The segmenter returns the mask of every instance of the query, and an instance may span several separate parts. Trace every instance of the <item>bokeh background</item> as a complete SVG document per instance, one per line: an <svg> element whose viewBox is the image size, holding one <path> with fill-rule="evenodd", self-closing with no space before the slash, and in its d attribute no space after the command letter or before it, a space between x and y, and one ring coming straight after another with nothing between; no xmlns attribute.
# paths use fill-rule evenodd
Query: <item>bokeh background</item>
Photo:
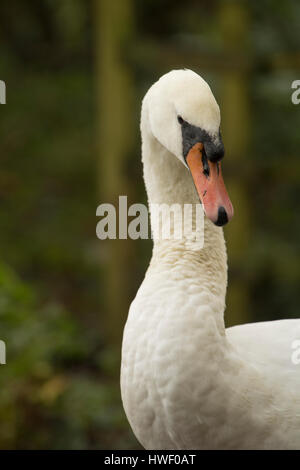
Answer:
<svg viewBox="0 0 300 470"><path fill-rule="evenodd" d="M7 104L0 107L0 338L7 343L7 364L0 367L0 449L132 449L139 448L126 420L120 399L119 378L121 336L129 305L142 279L151 254L151 241L101 241L96 238L96 207L103 202L117 203L118 195L128 195L128 203L146 202L140 157L139 116L141 99L149 86L169 69L187 67L200 73L210 84L221 107L223 136L227 155L224 164L225 180L235 208L235 218L225 230L229 257L229 285L226 316L226 325L299 316L300 160L300 107L291 103L291 82L300 78L300 3L295 1L269 0L254 2L238 0L23 0L9 0L0 3L0 78L7 84Z"/></svg>

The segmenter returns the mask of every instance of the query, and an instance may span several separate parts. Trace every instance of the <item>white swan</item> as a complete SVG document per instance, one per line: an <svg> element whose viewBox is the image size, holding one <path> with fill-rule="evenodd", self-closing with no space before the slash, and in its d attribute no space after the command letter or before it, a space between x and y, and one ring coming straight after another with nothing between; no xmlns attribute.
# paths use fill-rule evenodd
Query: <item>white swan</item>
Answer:
<svg viewBox="0 0 300 470"><path fill-rule="evenodd" d="M300 337L300 320L288 320L242 325L224 330L225 297L227 281L227 264L223 230L214 224L222 225L234 214L220 173L218 177L217 163L224 153L219 131L220 121L219 108L208 85L200 76L189 70L176 70L165 75L150 88L143 101L141 123L144 178L150 203L197 203L199 195L206 213L204 225L204 246L199 250L184 238L177 240L158 240L154 242L153 255L144 280L131 306L124 332L122 352L121 385L123 405L135 435L146 449L292 449L300 447L300 364L292 360L293 349Z"/></svg>

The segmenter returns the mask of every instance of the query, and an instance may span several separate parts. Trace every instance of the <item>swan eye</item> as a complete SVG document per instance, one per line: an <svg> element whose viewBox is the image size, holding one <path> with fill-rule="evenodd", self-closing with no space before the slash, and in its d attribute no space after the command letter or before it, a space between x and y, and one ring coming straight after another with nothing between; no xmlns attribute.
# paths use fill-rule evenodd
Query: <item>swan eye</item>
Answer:
<svg viewBox="0 0 300 470"><path fill-rule="evenodd" d="M177 116L177 119L180 125L181 124L182 125L184 121L182 117L181 116Z"/></svg>

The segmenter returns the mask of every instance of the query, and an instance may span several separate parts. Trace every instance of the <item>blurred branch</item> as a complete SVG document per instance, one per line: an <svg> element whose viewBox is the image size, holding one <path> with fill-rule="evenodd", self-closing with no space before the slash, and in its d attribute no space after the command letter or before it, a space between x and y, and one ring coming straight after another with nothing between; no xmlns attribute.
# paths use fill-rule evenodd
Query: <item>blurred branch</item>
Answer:
<svg viewBox="0 0 300 470"><path fill-rule="evenodd" d="M172 44L171 42L163 44L153 41L146 41L141 44L137 43L132 44L127 54L129 61L139 66L152 70L158 68L163 68L167 69L188 67L191 68L202 68L217 71L222 71L234 68L250 69L251 65L251 60L242 54L238 55L236 53L230 54L231 53L224 54L224 52L211 50L191 49L190 45L186 47L180 42Z"/></svg>
<svg viewBox="0 0 300 470"><path fill-rule="evenodd" d="M186 67L210 70L220 73L242 69L246 72L252 69L276 70L285 69L300 69L300 54L296 52L294 53L280 53L255 56L249 52L246 56L243 50L224 50L195 46L191 49L191 44L186 45L180 41L163 43L151 40L146 40L141 43L139 42L132 43L127 51L127 60L134 65L145 68L150 71L157 69L163 69L182 68Z"/></svg>
<svg viewBox="0 0 300 470"><path fill-rule="evenodd" d="M247 323L250 319L249 310L249 288L245 278L246 270L240 267L245 265L241 261L245 256L249 244L250 224L250 208L246 184L238 179L230 176L230 167L241 167L246 159L250 136L250 116L251 112L250 108L248 84L250 79L249 71L244 67L230 67L223 72L221 108L222 112L222 129L225 146L230 157L229 170L226 177L234 207L240 216L234 218L226 231L228 234L227 239L230 267L239 272L231 277L228 289L227 298L226 325L231 326L235 324ZM230 55L240 56L241 51L249 52L249 45L247 41L249 28L249 18L242 2L233 1L220 4L219 22L222 33L225 51Z"/></svg>
<svg viewBox="0 0 300 470"><path fill-rule="evenodd" d="M95 51L96 55L97 123L97 148L99 165L98 174L100 200L114 204L117 210L119 195L130 193L129 187L125 174L125 167L132 145L133 133L133 119L132 108L133 88L130 70L123 58L124 45L128 42L132 29L132 0L95 0L95 20L96 24ZM128 271L131 244L129 240L115 240L106 240L101 243L105 245L107 256L105 279L101 281L104 287L101 291L104 296L105 309L103 325L110 345L120 347L123 328L128 311L129 303L129 283L130 275Z"/></svg>

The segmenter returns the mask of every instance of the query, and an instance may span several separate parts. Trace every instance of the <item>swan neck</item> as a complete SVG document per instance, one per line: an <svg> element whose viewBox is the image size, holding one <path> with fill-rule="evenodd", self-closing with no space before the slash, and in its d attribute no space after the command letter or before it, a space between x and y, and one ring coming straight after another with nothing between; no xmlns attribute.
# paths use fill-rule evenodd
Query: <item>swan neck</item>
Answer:
<svg viewBox="0 0 300 470"><path fill-rule="evenodd" d="M212 305L214 314L218 319L219 331L224 331L224 312L227 281L227 259L225 243L222 228L216 226L204 216L198 228L202 233L197 233L197 225L194 220L197 214L193 209L192 216L193 237L186 237L184 232L180 239L154 239L154 244L152 257L146 277L154 275L170 280L174 277L174 283L183 290L188 289L193 284L195 294L202 298L204 293L207 300L206 304L209 310ZM153 204L164 204L171 205L175 204L181 207L184 214L184 204L201 206L188 169L173 155L169 152L153 137L147 125L142 120L142 156L145 182L150 210ZM178 220L174 216L172 227L175 231ZM150 219L153 230L153 212ZM165 221L160 218L160 223Z"/></svg>

